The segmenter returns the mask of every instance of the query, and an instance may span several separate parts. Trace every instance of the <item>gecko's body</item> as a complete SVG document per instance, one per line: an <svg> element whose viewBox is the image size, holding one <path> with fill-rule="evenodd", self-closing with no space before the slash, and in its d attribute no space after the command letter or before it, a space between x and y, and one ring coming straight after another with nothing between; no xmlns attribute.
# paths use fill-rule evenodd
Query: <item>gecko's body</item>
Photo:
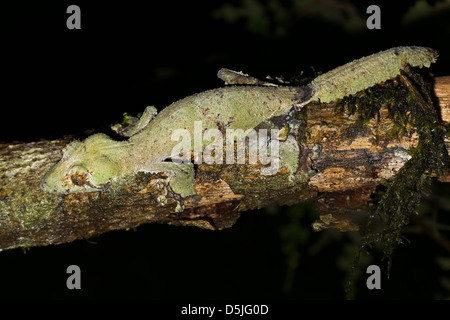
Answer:
<svg viewBox="0 0 450 320"><path fill-rule="evenodd" d="M244 132L255 127L265 120L289 112L296 102L302 100L303 91L301 88L287 87L244 86L232 86L207 91L187 97L172 104L163 110L145 127L126 141L115 141L103 134L96 134L89 137L83 142L76 141L71 143L64 149L62 160L49 171L43 179L41 185L44 190L49 192L68 193L94 191L102 185L115 179L139 172L167 172L171 178L171 187L183 197L192 193L193 188L187 188L184 182L190 174L191 168L185 165L171 162L163 162L170 157L173 149L180 141L172 141L171 137L174 130L179 129L186 130L194 134L194 121L201 121L203 130L210 129L242 129Z"/></svg>
<svg viewBox="0 0 450 320"><path fill-rule="evenodd" d="M41 181L41 188L47 192L66 193L89 192L100 190L107 183L113 183L115 179L141 172L163 172L167 174L172 190L183 197L195 194L193 186L194 173L192 165L180 164L166 161L170 158L173 149L180 141L172 141L172 133L177 129L184 129L193 134L195 121L201 121L203 129L240 129L244 131L255 128L261 123L274 117L288 114L294 107L299 108L312 101L329 102L350 95L396 76L410 65L416 67L428 66L438 58L435 50L419 47L397 47L346 64L316 78L311 84L301 87L267 86L259 85L230 86L211 90L193 95L173 103L162 111L148 123L140 123L139 130L126 141L115 141L103 134L96 134L89 137L83 142L77 141L71 143L64 149L61 161L51 168ZM253 83L254 77L246 84ZM242 73L239 80L242 84Z"/></svg>

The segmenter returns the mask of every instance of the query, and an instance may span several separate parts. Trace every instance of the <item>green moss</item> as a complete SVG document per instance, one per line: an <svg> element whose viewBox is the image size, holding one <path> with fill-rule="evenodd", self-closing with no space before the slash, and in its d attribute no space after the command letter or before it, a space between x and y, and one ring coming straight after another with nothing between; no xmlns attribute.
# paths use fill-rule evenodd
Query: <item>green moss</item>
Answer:
<svg viewBox="0 0 450 320"><path fill-rule="evenodd" d="M362 245L361 251L367 248L379 247L388 261L388 270L391 264L393 251L397 245L403 243L402 229L409 223L411 215L418 214L418 210L424 195L429 194L432 179L430 174L442 175L449 167L450 161L444 142L447 128L442 125L434 108L430 95L430 89L419 74L411 72L407 75L401 75L394 81L390 81L385 85L378 85L369 90L356 96L343 99L337 106L338 111L346 110L357 115L359 123L363 124L368 122L371 118L378 116L381 106L386 106L389 111L389 116L393 121L394 125L388 134L390 138L398 138L415 130L419 136L419 142L416 148L409 151L411 157L390 182L379 188L377 193L373 195L373 204L370 208L369 219ZM374 219L380 220L382 225L381 231L375 231Z"/></svg>
<svg viewBox="0 0 450 320"><path fill-rule="evenodd" d="M123 119L121 123L122 127L125 128L129 125L131 124L130 115L126 112L124 112L123 115Z"/></svg>

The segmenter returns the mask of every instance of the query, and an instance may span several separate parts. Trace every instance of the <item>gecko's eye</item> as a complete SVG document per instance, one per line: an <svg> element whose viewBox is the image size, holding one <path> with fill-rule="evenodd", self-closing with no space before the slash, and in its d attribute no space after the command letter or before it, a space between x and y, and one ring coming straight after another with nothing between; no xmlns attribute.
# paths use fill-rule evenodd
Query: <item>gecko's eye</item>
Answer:
<svg viewBox="0 0 450 320"><path fill-rule="evenodd" d="M69 178L73 185L78 186L82 186L89 185L89 181L88 176L92 175L92 171L81 165L76 165L71 168Z"/></svg>
<svg viewBox="0 0 450 320"><path fill-rule="evenodd" d="M70 176L71 181L74 185L79 186L84 186L86 183L86 175L81 173L76 172Z"/></svg>

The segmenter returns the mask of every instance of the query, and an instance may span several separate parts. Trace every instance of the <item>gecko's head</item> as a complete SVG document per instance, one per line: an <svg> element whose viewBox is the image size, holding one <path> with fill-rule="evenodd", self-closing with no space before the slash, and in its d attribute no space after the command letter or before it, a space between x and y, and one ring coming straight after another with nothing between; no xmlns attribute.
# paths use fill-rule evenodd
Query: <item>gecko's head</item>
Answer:
<svg viewBox="0 0 450 320"><path fill-rule="evenodd" d="M62 159L49 170L42 179L40 185L43 190L47 192L60 193L75 193L99 191L102 185L111 181L113 178L118 176L120 171L117 163L111 160L111 156L114 152L113 148L119 147L119 142L114 141L104 134L95 134L82 141L74 141L67 145L63 150L63 154Z"/></svg>

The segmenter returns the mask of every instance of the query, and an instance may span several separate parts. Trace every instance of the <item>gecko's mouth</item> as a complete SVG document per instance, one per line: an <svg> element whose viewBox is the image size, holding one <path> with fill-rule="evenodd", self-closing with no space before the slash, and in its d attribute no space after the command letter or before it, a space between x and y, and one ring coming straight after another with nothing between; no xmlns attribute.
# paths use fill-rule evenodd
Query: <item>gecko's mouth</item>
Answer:
<svg viewBox="0 0 450 320"><path fill-rule="evenodd" d="M44 191L50 193L69 193L69 189L67 183L64 179L57 178L58 176L56 173L60 170L57 170L58 164L59 163L57 163L47 171L40 181L40 188Z"/></svg>
<svg viewBox="0 0 450 320"><path fill-rule="evenodd" d="M40 183L40 187L43 191L47 192L51 192L51 188L47 183L45 179L45 177L41 179Z"/></svg>

